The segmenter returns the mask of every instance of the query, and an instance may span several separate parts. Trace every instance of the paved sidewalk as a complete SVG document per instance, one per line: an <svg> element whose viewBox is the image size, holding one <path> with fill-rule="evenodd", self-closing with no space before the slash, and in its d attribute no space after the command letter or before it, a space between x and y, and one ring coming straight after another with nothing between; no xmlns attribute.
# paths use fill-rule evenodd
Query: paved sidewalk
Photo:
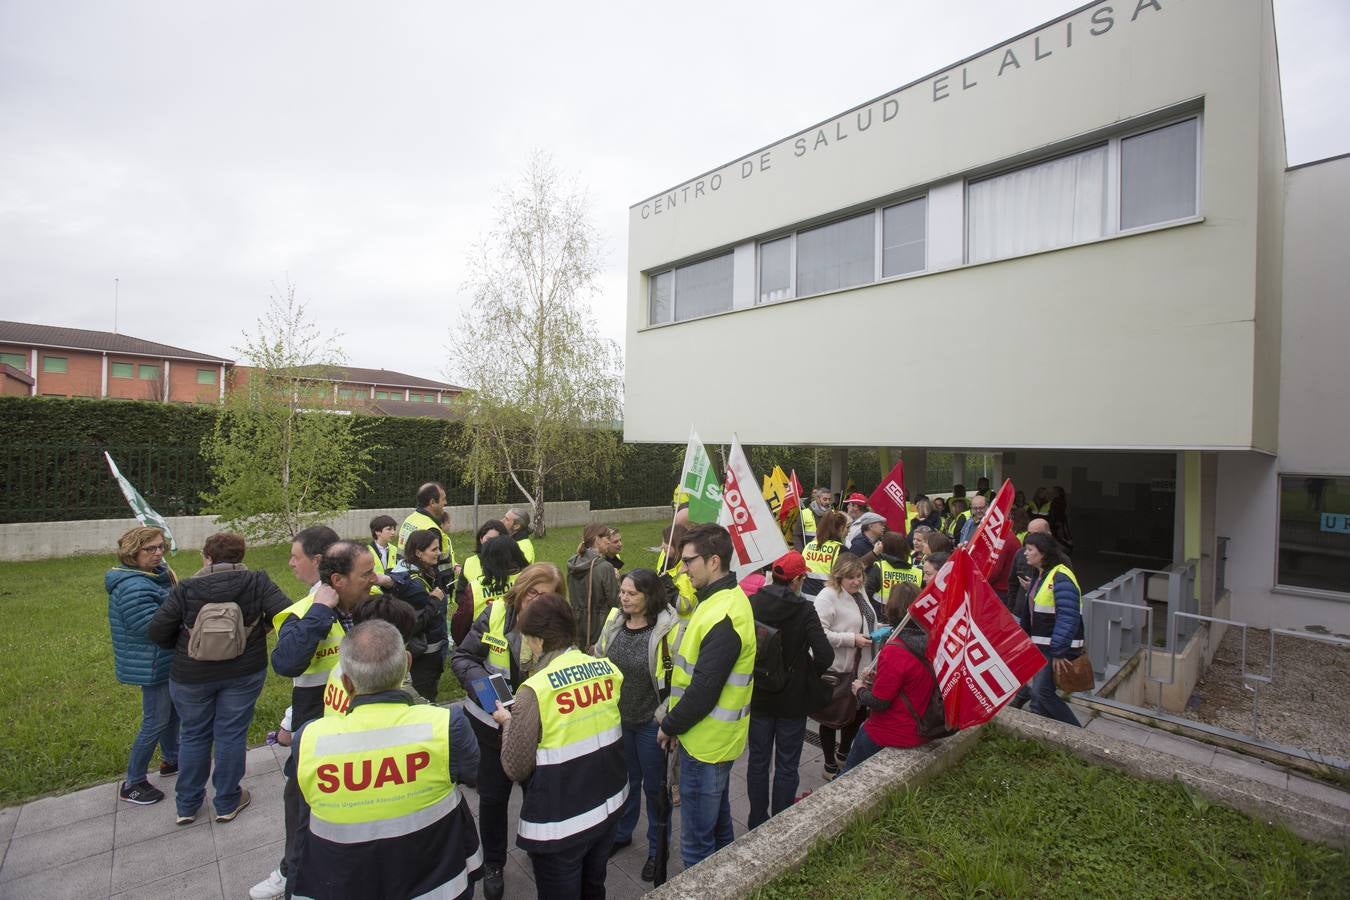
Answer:
<svg viewBox="0 0 1350 900"><path fill-rule="evenodd" d="M249 751L243 784L252 794L251 804L233 823L217 824L205 814L192 826L176 827L172 779L150 778L167 793L166 800L147 808L119 801L116 782L0 810L0 900L42 900L120 898L180 900L244 900L251 886L266 877L279 861L283 843L282 776L280 767L288 748L259 747ZM619 853L611 864L607 882L607 896L621 899L639 897L651 886L639 880L647 855L645 808L632 845ZM507 898L533 898L535 894L528 857L513 845L521 792L514 790L510 810L510 851L506 875ZM732 770L731 801L737 836L744 833L747 810L744 756ZM801 759L802 790L817 790L823 783L821 750L807 742ZM675 808L669 874L681 871L678 843L680 809ZM464 790L477 822L478 798L473 790Z"/></svg>

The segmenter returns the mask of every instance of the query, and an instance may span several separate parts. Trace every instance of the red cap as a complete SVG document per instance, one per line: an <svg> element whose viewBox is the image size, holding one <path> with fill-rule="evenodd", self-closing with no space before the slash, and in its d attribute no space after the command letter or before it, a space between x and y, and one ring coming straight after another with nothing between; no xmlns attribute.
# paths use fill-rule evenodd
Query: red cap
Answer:
<svg viewBox="0 0 1350 900"><path fill-rule="evenodd" d="M795 550L790 550L773 563L772 570L773 574L781 580L789 582L808 573L808 569L801 553Z"/></svg>
<svg viewBox="0 0 1350 900"><path fill-rule="evenodd" d="M844 503L845 506L852 504L857 504L867 508L869 504L868 498L860 493L856 492L847 497Z"/></svg>

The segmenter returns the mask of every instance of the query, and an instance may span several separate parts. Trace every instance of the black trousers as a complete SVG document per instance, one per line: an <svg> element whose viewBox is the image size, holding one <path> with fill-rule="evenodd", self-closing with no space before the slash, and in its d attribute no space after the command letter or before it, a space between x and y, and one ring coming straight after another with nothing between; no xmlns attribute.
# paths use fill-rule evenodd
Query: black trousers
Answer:
<svg viewBox="0 0 1350 900"><path fill-rule="evenodd" d="M439 682L444 669L444 657L441 650L414 656L410 669L411 680L414 688L420 695L432 703L436 702L439 688Z"/></svg>
<svg viewBox="0 0 1350 900"><path fill-rule="evenodd" d="M862 722L866 719L867 711L865 707L860 706L852 722L840 730L821 725L819 727L819 736L826 765L837 765L835 752L840 761L847 758Z"/></svg>
<svg viewBox="0 0 1350 900"><path fill-rule="evenodd" d="M589 843L552 853L529 853L539 900L573 900L578 897L587 900L602 900L605 896L605 882L610 852L617 824L617 816L614 816L600 834Z"/></svg>
<svg viewBox="0 0 1350 900"><path fill-rule="evenodd" d="M286 779L283 791L285 834L284 855L279 867L281 874L287 879L286 898L291 897L291 887L299 871L300 845L298 839L301 795L296 778L290 777Z"/></svg>
<svg viewBox="0 0 1350 900"><path fill-rule="evenodd" d="M469 720L480 745L480 757L478 777L479 811L478 821L484 864L488 868L502 869L507 861L508 843L508 804L513 783L502 769L500 755L500 732L485 725L471 716Z"/></svg>

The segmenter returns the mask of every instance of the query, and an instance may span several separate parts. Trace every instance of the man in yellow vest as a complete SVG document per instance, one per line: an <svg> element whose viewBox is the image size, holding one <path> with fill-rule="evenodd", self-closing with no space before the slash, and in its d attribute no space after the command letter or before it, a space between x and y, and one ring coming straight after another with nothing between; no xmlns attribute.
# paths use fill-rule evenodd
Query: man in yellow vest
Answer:
<svg viewBox="0 0 1350 900"><path fill-rule="evenodd" d="M527 562L532 565L536 560L535 549L531 539L531 518L529 513L523 509L513 508L503 516L502 521L511 537L517 542Z"/></svg>
<svg viewBox="0 0 1350 900"><path fill-rule="evenodd" d="M294 895L317 898L470 897L483 865L475 823L452 774L451 711L432 705L413 705L401 687L410 659L398 629L379 620L361 623L340 644L343 685L352 698L347 714L313 720L295 734L291 763L303 797L299 818L301 835L298 867L291 884Z"/></svg>
<svg viewBox="0 0 1350 900"><path fill-rule="evenodd" d="M442 525L442 519L447 502L447 497L443 486L437 483L427 483L420 487L416 496L417 509L405 519L400 528L397 543L400 554L407 539L414 531L426 529L435 530L440 536L441 555L438 564L438 585L448 591L453 590L455 578L458 572L454 551L449 535Z"/></svg>
<svg viewBox="0 0 1350 900"><path fill-rule="evenodd" d="M734 839L729 800L729 779L733 763L747 745L757 635L750 603L729 567L733 551L731 537L725 528L710 523L689 528L680 546L680 562L697 592L698 604L685 626L673 662L669 710L658 731L658 742L665 750L678 747L681 791L681 851L685 868L692 867Z"/></svg>
<svg viewBox="0 0 1350 900"><path fill-rule="evenodd" d="M331 614L321 605L312 619L306 620L321 586L320 565L326 552L340 540L338 534L327 526L315 525L301 530L293 540L288 565L296 579L302 584L310 586L308 594L275 618L273 625L279 631L284 628L288 637L284 647L278 636L279 661L274 648L272 659L273 667L278 673L293 678L291 701L291 729L293 733L304 722L322 715L324 690L328 671L342 633L340 628L333 634L334 625ZM295 829L300 794L293 778L288 778L283 793L286 832L283 857L277 868L265 879L250 890L252 900L271 900L285 896L287 873L293 872L296 860ZM322 654L316 664L315 656L321 645L328 653Z"/></svg>

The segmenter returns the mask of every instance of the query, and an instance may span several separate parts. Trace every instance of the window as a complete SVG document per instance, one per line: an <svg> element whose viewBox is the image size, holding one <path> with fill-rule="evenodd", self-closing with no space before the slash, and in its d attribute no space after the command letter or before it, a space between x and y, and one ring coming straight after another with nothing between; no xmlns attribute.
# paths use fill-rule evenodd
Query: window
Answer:
<svg viewBox="0 0 1350 900"><path fill-rule="evenodd" d="M132 363L118 362L114 362L110 364L110 376L114 378L120 378L129 379L134 378L134 366Z"/></svg>
<svg viewBox="0 0 1350 900"><path fill-rule="evenodd" d="M1350 477L1281 476L1278 543L1277 585L1282 586L1350 594Z"/></svg>
<svg viewBox="0 0 1350 900"><path fill-rule="evenodd" d="M1191 117L1143 131L1113 136L1096 145L967 184L967 261L973 263L1016 256L1103 238L1126 230L1182 220L1198 215L1200 116Z"/></svg>
<svg viewBox="0 0 1350 900"><path fill-rule="evenodd" d="M337 394L339 400L349 400L353 399L353 389L339 388Z"/></svg>
<svg viewBox="0 0 1350 900"><path fill-rule="evenodd" d="M792 249L793 235L761 244L759 248L759 303L766 303L789 298L793 296L792 276L793 272L792 259Z"/></svg>
<svg viewBox="0 0 1350 900"><path fill-rule="evenodd" d="M1105 233L1108 146L1102 145L968 184L967 193L968 261L973 263L1021 255L1098 238Z"/></svg>
<svg viewBox="0 0 1350 900"><path fill-rule="evenodd" d="M200 385L215 385L217 382L217 370L206 368L199 368L196 372L196 382Z"/></svg>
<svg viewBox="0 0 1350 900"><path fill-rule="evenodd" d="M28 370L29 358L29 354L7 353L0 353L0 365L8 365L25 372Z"/></svg>
<svg viewBox="0 0 1350 900"><path fill-rule="evenodd" d="M137 372L139 380L157 380L160 376L160 367L156 365L139 364L137 367Z"/></svg>
<svg viewBox="0 0 1350 900"><path fill-rule="evenodd" d="M883 209L882 277L891 277L924 270L926 266L927 197L917 199Z"/></svg>
<svg viewBox="0 0 1350 900"><path fill-rule="evenodd" d="M1198 214L1197 185L1198 119L1193 118L1124 139L1120 143L1121 177L1120 226L1122 230L1186 218Z"/></svg>
<svg viewBox="0 0 1350 900"><path fill-rule="evenodd" d="M798 233L796 237L796 280L797 296L807 296L875 281L875 215L869 212L862 215Z"/></svg>
<svg viewBox="0 0 1350 900"><path fill-rule="evenodd" d="M68 370L68 360L66 357L50 356L44 355L42 359L42 369L43 373L56 374L65 374Z"/></svg>
<svg viewBox="0 0 1350 900"><path fill-rule="evenodd" d="M673 270L651 275L649 281L649 297L651 324L660 324L672 321L681 321L732 309L732 289L733 253L726 253L716 257L678 267Z"/></svg>
<svg viewBox="0 0 1350 900"><path fill-rule="evenodd" d="M388 400L390 396L387 391L378 391L378 389L375 393L375 399L380 400Z"/></svg>

